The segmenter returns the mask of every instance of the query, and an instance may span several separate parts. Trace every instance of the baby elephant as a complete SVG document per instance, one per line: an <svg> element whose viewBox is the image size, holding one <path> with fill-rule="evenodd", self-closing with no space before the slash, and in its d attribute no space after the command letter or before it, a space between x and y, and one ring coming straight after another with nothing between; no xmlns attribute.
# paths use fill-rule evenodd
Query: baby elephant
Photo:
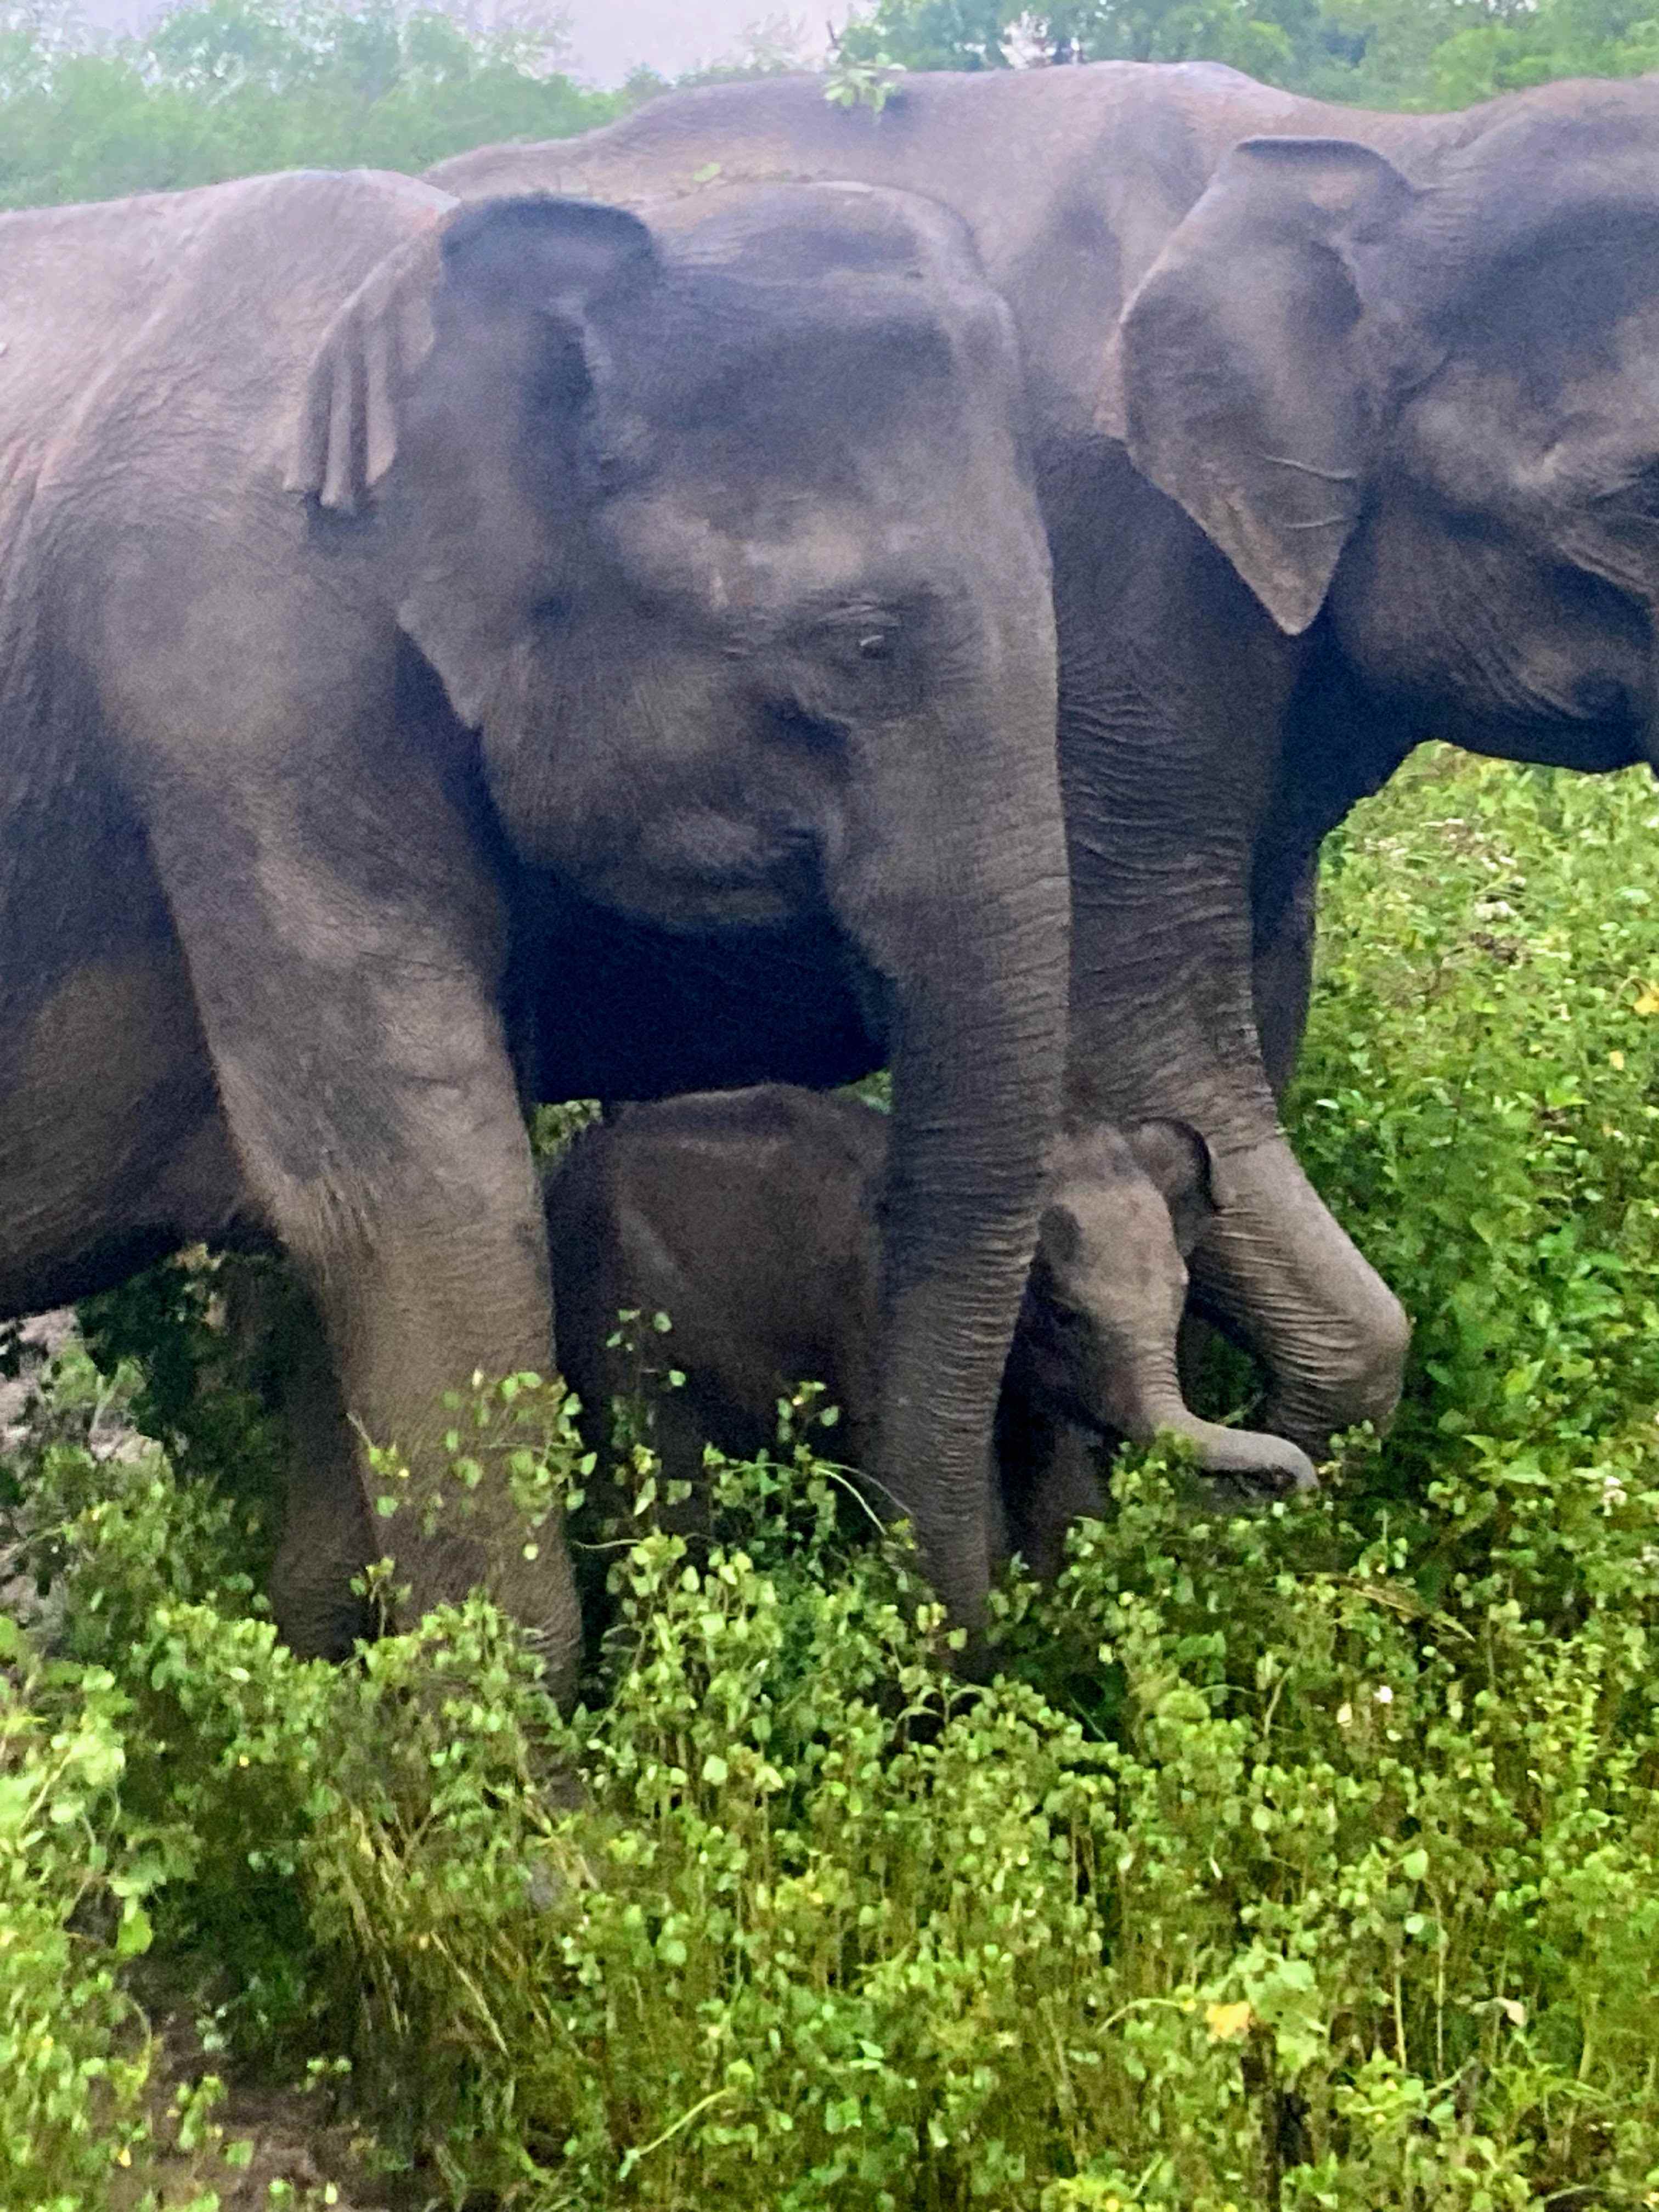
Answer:
<svg viewBox="0 0 1659 2212"><path fill-rule="evenodd" d="M887 1116L850 1098L776 1085L634 1105L581 1133L544 1176L561 1370L583 1401L590 1444L601 1448L611 1399L631 1385L628 1352L611 1343L621 1310L638 1310L647 1346L654 1313L671 1316L668 1358L687 1380L654 1397L657 1447L667 1477L695 1482L706 1441L733 1457L750 1457L775 1441L778 1401L799 1380L820 1380L842 1413L836 1453L854 1468L868 1465L876 1399L881 1191L888 1139ZM1008 1539L1039 1575L1058 1571L1069 1521L1103 1508L1092 1447L1098 1439L1142 1441L1170 1431L1194 1444L1202 1467L1242 1496L1279 1495L1313 1483L1312 1464L1290 1441L1200 1421L1180 1396L1174 1352L1188 1283L1184 1259L1214 1208L1208 1148L1185 1124L1154 1121L1122 1132L1097 1125L1057 1141L1045 1182L1040 1239L998 1411L997 1443Z"/></svg>

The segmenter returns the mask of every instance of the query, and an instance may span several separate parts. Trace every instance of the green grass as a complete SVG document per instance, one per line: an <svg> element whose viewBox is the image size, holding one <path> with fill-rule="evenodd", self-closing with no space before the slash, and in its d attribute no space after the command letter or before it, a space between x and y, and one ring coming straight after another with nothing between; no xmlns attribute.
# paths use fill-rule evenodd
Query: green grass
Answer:
<svg viewBox="0 0 1659 2212"><path fill-rule="evenodd" d="M746 2212L1439 2212L1659 2205L1659 921L1650 890L1659 798L1647 777L1581 781L1427 755L1353 818L1327 874L1317 1009L1293 1109L1302 1156L1418 1325L1408 1400L1385 1446L1358 1439L1313 1503L1243 1522L1199 1518L1177 1468L1147 1455L1120 1471L1115 1518L1082 1529L1059 1585L1003 1593L1004 1678L970 1693L945 1672L942 1626L902 1549L854 1541L831 1480L811 1463L730 1471L712 1548L643 1530L617 1568L622 1613L592 1705L567 1724L546 1705L509 1630L477 1605L336 1674L283 1653L254 1598L263 1476L236 1497L147 1461L95 1468L62 1413L23 1472L67 1595L63 1657L0 1646L0 2207L131 2206L181 2128L208 2146L190 2186L231 2197L242 2152L205 2117L210 2088L170 2119L146 2092L143 2004L196 1992L208 2051L341 2097L412 2204ZM529 1486L578 1475L556 1392L527 1390L483 1415L523 1422ZM222 1402L187 1435L177 1392L150 1391L184 1467L235 1455ZM586 1778L583 1809L561 1815L543 1783L574 1762Z"/></svg>

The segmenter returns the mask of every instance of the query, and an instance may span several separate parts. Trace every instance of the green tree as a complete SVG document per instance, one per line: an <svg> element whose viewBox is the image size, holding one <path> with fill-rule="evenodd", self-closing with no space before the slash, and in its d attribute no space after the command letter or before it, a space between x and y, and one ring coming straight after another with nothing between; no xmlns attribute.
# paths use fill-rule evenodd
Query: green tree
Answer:
<svg viewBox="0 0 1659 2212"><path fill-rule="evenodd" d="M1111 59L1165 61L1205 58L1229 64L1263 80L1326 98L1376 106L1451 107L1549 79L1573 74L1631 75L1659 66L1659 25L1651 0L1060 0L1034 9L1021 0L879 0L842 33L838 50L842 65L867 65L882 59L907 69L966 70Z"/></svg>
<svg viewBox="0 0 1659 2212"><path fill-rule="evenodd" d="M390 0L208 0L167 15L144 37L100 41L40 13L0 19L0 205L18 207L193 185L294 167L363 165L415 172L447 155L498 138L564 137L607 121L621 109L618 97L585 90L550 64L556 50L544 24L471 33L447 13L401 10Z"/></svg>

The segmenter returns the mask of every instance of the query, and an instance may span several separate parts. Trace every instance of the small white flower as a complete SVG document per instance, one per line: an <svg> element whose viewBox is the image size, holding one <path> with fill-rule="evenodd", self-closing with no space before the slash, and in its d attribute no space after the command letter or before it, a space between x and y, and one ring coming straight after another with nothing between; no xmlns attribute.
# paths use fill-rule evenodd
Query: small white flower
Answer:
<svg viewBox="0 0 1659 2212"><path fill-rule="evenodd" d="M1391 1686L1386 1684L1378 1686L1373 1692L1374 1700L1380 1705L1388 1705L1393 1702L1394 1693Z"/></svg>
<svg viewBox="0 0 1659 2212"><path fill-rule="evenodd" d="M1346 1728L1352 1723L1353 1717L1352 1705L1346 1700L1339 1708L1335 1717L1337 1723L1340 1727Z"/></svg>

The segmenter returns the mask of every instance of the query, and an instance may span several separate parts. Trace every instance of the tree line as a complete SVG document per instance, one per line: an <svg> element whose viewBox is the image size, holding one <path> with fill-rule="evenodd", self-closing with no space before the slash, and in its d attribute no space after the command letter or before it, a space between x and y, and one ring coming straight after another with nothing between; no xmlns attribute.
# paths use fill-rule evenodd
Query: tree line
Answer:
<svg viewBox="0 0 1659 2212"><path fill-rule="evenodd" d="M557 15L509 16L492 27L404 0L199 0L171 11L140 35L97 34L46 0L0 9L0 206L21 207L172 189L297 166L374 166L412 172L479 143L570 135L605 123L670 82L644 68L617 93L586 88L567 74ZM1035 11L1013 0L873 0L843 30L828 69L858 98L901 69L983 69L1111 58L1221 60L1286 88L1371 106L1449 107L1567 74L1632 75L1659 65L1655 0L1069 0ZM734 58L699 76L763 74L801 64L799 38L776 17L753 27Z"/></svg>
<svg viewBox="0 0 1659 2212"><path fill-rule="evenodd" d="M447 155L498 138L566 136L605 122L619 111L620 97L581 88L557 67L557 44L533 25L476 31L448 14L368 0L206 0L171 11L140 36L98 36L64 17L32 8L0 15L0 205L15 208L179 188L290 167L367 166L416 172Z"/></svg>
<svg viewBox="0 0 1659 2212"><path fill-rule="evenodd" d="M842 34L842 54L866 65L884 59L906 68L976 69L1111 59L1145 61L1216 60L1294 92L1375 108L1448 108L1569 75L1631 76L1659 67L1659 21L1652 0L1069 0L1036 12L1013 0L876 0L875 7Z"/></svg>

